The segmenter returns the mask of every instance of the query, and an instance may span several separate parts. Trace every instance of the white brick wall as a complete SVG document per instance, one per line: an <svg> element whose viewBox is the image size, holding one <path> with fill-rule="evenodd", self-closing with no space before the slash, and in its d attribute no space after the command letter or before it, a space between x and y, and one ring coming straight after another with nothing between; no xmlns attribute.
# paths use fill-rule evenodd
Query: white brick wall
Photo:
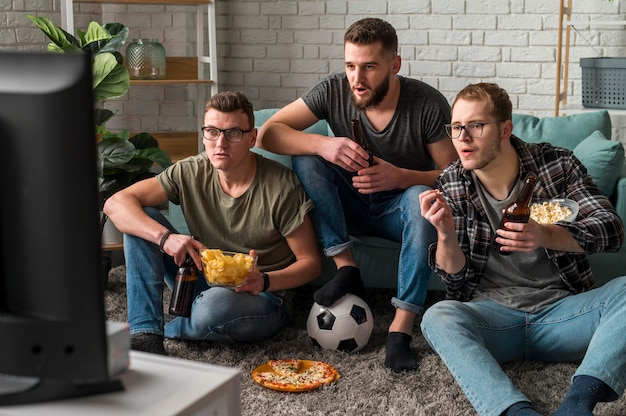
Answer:
<svg viewBox="0 0 626 416"><path fill-rule="evenodd" d="M343 33L352 22L365 16L377 16L390 21L397 29L401 46L402 74L422 80L436 87L451 100L459 89L469 83L494 80L509 91L516 111L541 116L554 115L555 67L558 20L558 1L447 0L283 1L217 0L217 36L220 77L220 90L235 89L245 91L258 109L281 106L296 98L321 77L343 69ZM193 55L195 38L195 6L76 4L76 27L84 28L91 19L103 22L121 21L130 27L131 37L155 37L163 42L169 56ZM121 111L109 128L174 130L178 129L193 130L197 124L194 100L199 92L195 86L162 88L134 87L128 96L107 105ZM0 49L16 48L34 50L45 44L43 36L27 18L27 14L40 14L60 23L58 0L0 0ZM582 27L579 33L572 31L570 59L570 104L581 104L579 57L595 56L626 56L626 27ZM573 0L574 20L626 20L626 0ZM616 138L626 143L626 117L613 117ZM157 103L167 99L167 106Z"/></svg>

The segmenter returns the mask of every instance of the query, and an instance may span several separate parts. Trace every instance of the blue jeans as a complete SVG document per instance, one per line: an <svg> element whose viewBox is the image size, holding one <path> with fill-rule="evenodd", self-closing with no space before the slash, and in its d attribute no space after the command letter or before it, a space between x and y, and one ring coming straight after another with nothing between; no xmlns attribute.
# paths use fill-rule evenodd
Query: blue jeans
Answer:
<svg viewBox="0 0 626 416"><path fill-rule="evenodd" d="M569 296L560 300L538 313L530 314L504 307L491 301L465 302L446 300L437 303L425 312L421 326L423 334L431 346L440 356L476 410L479 415L497 416L517 401L531 401L515 387L501 368L499 364L511 361L528 360L551 362L569 362L583 360L573 376L586 375L599 379L612 388L616 394L612 399L618 399L626 386L626 275L612 280L601 287L584 293Z"/></svg>
<svg viewBox="0 0 626 416"><path fill-rule="evenodd" d="M436 240L435 228L421 216L419 194L430 188L423 186L414 186L407 189L382 192L371 195L360 194L352 185L353 174L317 156L293 156L293 167L308 195L315 204L311 216L317 232L322 242L325 256L332 257L352 247L351 235L375 235L401 243L397 282L398 289L397 296L392 299L392 305L419 314L423 309L428 283L431 273L427 260L428 245Z"/></svg>
<svg viewBox="0 0 626 416"><path fill-rule="evenodd" d="M249 342L265 339L274 335L287 325L289 319L286 308L281 298L266 292L256 296L245 293L237 293L229 289L208 287L202 274L198 272L198 280L195 290L196 294L190 318L177 317L164 327L163 297L164 281L171 289L178 267L170 256L160 252L158 245L132 235L124 235L124 248L126 269L128 307L128 318L131 334L140 333L151 333L173 338L196 340L218 340L228 337L236 341ZM158 222L175 231L171 225L157 209L146 207L145 212Z"/></svg>

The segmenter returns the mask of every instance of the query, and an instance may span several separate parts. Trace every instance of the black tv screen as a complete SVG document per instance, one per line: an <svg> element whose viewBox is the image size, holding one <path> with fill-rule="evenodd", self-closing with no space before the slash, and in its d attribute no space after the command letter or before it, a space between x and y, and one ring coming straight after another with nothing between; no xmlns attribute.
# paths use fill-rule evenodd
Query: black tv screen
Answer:
<svg viewBox="0 0 626 416"><path fill-rule="evenodd" d="M22 53L0 52L0 147L3 151L0 166L0 344L0 405L26 403L93 394L120 389L122 384L109 378L108 370L104 304L104 282L101 276L101 241L99 223L97 164L91 58L85 54Z"/></svg>

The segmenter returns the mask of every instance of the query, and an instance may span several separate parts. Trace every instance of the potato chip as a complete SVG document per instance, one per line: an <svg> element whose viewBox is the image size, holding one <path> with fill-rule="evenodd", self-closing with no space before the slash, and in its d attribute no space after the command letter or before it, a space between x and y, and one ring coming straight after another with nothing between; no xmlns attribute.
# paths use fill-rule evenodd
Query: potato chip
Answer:
<svg viewBox="0 0 626 416"><path fill-rule="evenodd" d="M243 284L248 274L253 270L256 259L246 254L228 252L217 249L202 250L200 254L203 266L204 276L209 284L214 284L236 286Z"/></svg>

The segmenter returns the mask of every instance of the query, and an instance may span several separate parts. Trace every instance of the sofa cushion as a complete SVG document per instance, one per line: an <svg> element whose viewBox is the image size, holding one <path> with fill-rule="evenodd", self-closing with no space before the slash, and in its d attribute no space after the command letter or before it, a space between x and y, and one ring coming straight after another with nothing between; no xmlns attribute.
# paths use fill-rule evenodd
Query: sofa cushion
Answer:
<svg viewBox="0 0 626 416"><path fill-rule="evenodd" d="M514 128L513 134L525 141L535 143L544 142L548 142L556 146L562 147L572 150L581 142L597 130L598 130L607 138L611 138L611 122L609 113L605 110L558 117L548 117L538 118L530 115L514 114L512 119Z"/></svg>
<svg viewBox="0 0 626 416"><path fill-rule="evenodd" d="M292 168L292 161L290 155L281 155L256 147L255 146L252 150L257 153L262 155L267 158L277 161L290 168ZM254 110L255 120L255 127L259 128L274 114L278 111L278 108L272 108L268 109ZM314 133L326 135L331 135L327 122L323 120L321 120L303 131L310 133Z"/></svg>
<svg viewBox="0 0 626 416"><path fill-rule="evenodd" d="M620 176L622 167L624 163L624 147L620 142L609 140L599 131L595 132L578 144L573 150L574 154L588 170L589 175L593 178L594 182L598 187L607 197L611 197L616 185L617 181Z"/></svg>

